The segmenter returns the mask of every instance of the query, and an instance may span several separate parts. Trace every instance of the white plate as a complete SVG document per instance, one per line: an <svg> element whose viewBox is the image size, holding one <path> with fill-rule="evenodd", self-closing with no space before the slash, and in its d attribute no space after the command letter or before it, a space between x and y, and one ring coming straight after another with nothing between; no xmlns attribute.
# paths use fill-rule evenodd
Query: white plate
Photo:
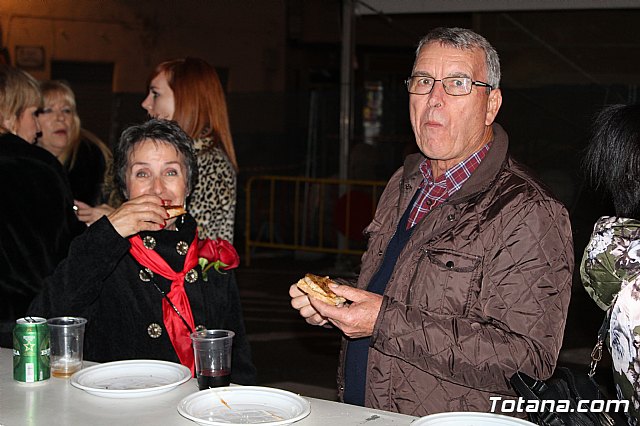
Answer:
<svg viewBox="0 0 640 426"><path fill-rule="evenodd" d="M249 424L259 424L265 426L285 425L293 423L309 415L311 410L309 401L291 392L273 388L254 386L232 386L220 388L204 390L190 395L181 400L177 408L181 415L201 425L211 426Z"/></svg>
<svg viewBox="0 0 640 426"><path fill-rule="evenodd" d="M423 417L412 422L410 426L535 426L535 424L524 420L497 414L493 413L469 412L451 412L449 413L440 413Z"/></svg>
<svg viewBox="0 0 640 426"><path fill-rule="evenodd" d="M155 360L129 360L104 363L81 370L72 375L71 384L76 387L94 395L113 398L133 398L154 395L168 391L187 381L192 377L189 368L177 363Z"/></svg>

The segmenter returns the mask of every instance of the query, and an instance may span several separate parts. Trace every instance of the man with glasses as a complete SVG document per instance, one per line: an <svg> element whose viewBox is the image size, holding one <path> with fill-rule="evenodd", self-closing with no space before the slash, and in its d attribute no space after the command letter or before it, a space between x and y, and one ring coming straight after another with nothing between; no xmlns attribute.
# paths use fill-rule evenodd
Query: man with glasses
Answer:
<svg viewBox="0 0 640 426"><path fill-rule="evenodd" d="M381 197L373 222L364 230L369 239L356 288L336 285L334 292L351 302L337 308L308 298L291 287L292 304L311 325L333 324L345 334L340 367L338 378L341 396L345 402L420 416L445 411L491 411L491 398L516 399L508 380L517 370L542 379L552 375L562 341L570 295L573 266L573 246L568 211L528 171L508 154L508 134L494 121L502 103L498 55L490 44L481 36L467 29L438 27L421 40L407 85L410 96L410 118L420 153L408 156L403 167L394 174Z"/></svg>

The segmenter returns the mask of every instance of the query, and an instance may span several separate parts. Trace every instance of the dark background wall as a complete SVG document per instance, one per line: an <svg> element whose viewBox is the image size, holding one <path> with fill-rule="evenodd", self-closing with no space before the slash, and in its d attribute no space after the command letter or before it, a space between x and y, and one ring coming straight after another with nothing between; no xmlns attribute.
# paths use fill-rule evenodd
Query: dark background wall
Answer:
<svg viewBox="0 0 640 426"><path fill-rule="evenodd" d="M162 60L189 55L201 56L220 69L226 88L233 134L238 152L241 188L248 177L259 174L335 176L338 172L340 63L342 2L338 0L154 1L115 0L111 1L63 0L52 2L5 0L0 5L1 45L8 60L28 70L39 79L60 78L68 80L76 91L80 114L85 126L112 144L123 128L146 117L139 105L145 94L146 79L153 67ZM474 12L356 16L354 22L354 71L351 152L365 157L366 163L352 157L352 176L384 180L401 164L405 154L416 150L408 119L408 98L403 82L411 70L415 46L420 37L436 26L467 26L484 35L500 52L504 102L498 120L510 134L512 153L539 173L571 210L578 247L596 217L608 208L584 183L579 164L593 114L605 104L636 102L640 72L640 32L634 31L640 16L639 8L621 9ZM382 95L379 134L373 138L364 138L364 112L371 94L364 88L376 84ZM244 194L241 189L238 217L242 219Z"/></svg>

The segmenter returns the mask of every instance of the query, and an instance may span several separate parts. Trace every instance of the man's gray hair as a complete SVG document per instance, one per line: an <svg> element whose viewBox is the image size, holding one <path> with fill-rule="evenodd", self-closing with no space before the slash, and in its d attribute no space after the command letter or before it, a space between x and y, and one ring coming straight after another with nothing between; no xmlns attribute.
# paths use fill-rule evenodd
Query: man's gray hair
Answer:
<svg viewBox="0 0 640 426"><path fill-rule="evenodd" d="M485 59L487 70L487 83L491 85L493 89L497 89L499 86L501 74L498 54L491 44L482 36L469 29L454 27L451 28L439 27L432 30L420 40L416 53L416 58L422 47L428 44L436 42L444 46L453 47L459 49L482 49L485 54Z"/></svg>

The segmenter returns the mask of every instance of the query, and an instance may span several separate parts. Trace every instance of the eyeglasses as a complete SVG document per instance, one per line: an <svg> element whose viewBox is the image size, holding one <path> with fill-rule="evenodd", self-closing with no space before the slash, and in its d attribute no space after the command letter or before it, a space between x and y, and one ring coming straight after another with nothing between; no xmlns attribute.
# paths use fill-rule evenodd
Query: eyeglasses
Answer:
<svg viewBox="0 0 640 426"><path fill-rule="evenodd" d="M468 77L448 77L441 79L435 79L430 77L420 76L411 76L405 81L409 94L426 95L432 92L436 81L440 81L446 94L453 96L462 96L470 94L473 86L487 87L490 91L493 87L487 83L479 81L474 81Z"/></svg>

